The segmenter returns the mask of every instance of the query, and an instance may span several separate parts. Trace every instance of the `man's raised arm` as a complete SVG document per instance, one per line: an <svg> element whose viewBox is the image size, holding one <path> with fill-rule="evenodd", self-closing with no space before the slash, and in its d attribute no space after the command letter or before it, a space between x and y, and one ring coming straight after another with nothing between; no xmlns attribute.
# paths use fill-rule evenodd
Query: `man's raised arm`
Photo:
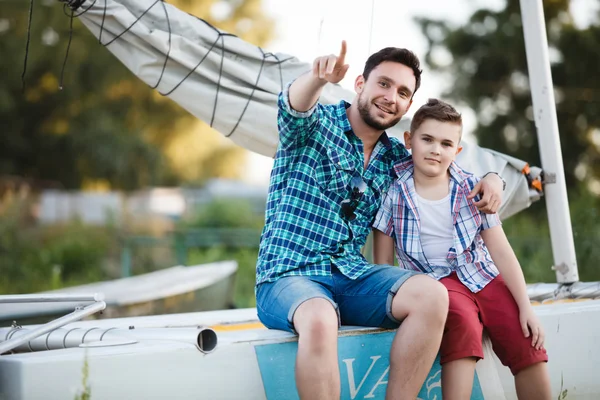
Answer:
<svg viewBox="0 0 600 400"><path fill-rule="evenodd" d="M305 112L311 109L318 100L324 86L328 83L339 83L344 77L349 67L345 62L346 51L347 49L346 42L342 41L341 49L339 55L329 55L316 58L314 62L312 71L305 74L296 79L289 88L289 98L290 106L296 111L301 112Z"/></svg>

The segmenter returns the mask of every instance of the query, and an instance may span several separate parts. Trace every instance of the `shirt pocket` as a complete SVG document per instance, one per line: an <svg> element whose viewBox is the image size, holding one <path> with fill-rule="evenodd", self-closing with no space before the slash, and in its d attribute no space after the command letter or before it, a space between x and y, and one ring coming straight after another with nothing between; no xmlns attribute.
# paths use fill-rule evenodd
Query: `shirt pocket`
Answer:
<svg viewBox="0 0 600 400"><path fill-rule="evenodd" d="M333 147L329 147L315 169L315 179L319 187L324 191L336 193L345 197L345 192L349 190L348 186L355 172L355 163L350 155Z"/></svg>

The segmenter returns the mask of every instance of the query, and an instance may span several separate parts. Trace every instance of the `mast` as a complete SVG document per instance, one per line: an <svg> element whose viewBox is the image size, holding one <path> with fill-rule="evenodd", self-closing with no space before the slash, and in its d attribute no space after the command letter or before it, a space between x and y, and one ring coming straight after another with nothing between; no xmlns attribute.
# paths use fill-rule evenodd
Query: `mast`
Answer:
<svg viewBox="0 0 600 400"><path fill-rule="evenodd" d="M544 188L551 239L555 271L558 283L573 283L579 280L572 229L561 150L550 65L542 0L520 0L523 27L531 93L532 97L535 121L545 183Z"/></svg>

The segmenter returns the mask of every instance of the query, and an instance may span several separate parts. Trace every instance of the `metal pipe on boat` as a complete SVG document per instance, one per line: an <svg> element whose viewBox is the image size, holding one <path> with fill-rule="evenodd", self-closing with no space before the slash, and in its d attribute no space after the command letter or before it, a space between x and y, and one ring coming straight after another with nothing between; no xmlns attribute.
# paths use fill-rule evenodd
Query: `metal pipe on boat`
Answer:
<svg viewBox="0 0 600 400"><path fill-rule="evenodd" d="M55 330L67 324L78 320L86 316L91 315L106 308L106 303L102 301L88 305L82 309L78 309L71 313L43 325L19 335L13 338L16 332L23 330L18 328L13 328L14 332L9 336L8 335L7 340L0 343L0 355L22 345L27 343L32 340Z"/></svg>
<svg viewBox="0 0 600 400"><path fill-rule="evenodd" d="M104 295L101 293L96 293L92 294L33 294L11 295L4 295L0 296L0 303L9 303L14 304L18 303L59 302L99 302L104 300Z"/></svg>
<svg viewBox="0 0 600 400"><path fill-rule="evenodd" d="M216 332L212 328L206 327L199 327L197 328L145 328L124 330L120 329L112 331L116 334L126 333L128 337L138 340L164 340L179 341L189 343L193 343L197 349L204 353L210 353L216 348L218 340Z"/></svg>
<svg viewBox="0 0 600 400"><path fill-rule="evenodd" d="M104 341L113 343L125 340L146 341L150 340L165 341L176 341L193 344L198 350L204 353L211 353L217 346L217 334L212 328L200 327L196 329L188 328L142 328L138 329L106 328L91 328L87 329L79 328L59 328L30 340L23 342L12 350L16 352L29 352L76 348L83 344L96 343ZM25 328L0 328L0 345L5 341L19 339L28 335L32 330Z"/></svg>

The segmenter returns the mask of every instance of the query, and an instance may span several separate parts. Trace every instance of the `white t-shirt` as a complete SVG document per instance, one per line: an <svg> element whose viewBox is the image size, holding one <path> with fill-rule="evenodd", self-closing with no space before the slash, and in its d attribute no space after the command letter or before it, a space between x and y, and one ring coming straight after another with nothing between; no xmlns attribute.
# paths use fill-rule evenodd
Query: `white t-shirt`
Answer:
<svg viewBox="0 0 600 400"><path fill-rule="evenodd" d="M424 254L431 266L449 266L447 259L448 251L453 246L454 230L450 199L450 194L439 200L428 200L423 198L417 194L418 209L421 225L421 242Z"/></svg>

